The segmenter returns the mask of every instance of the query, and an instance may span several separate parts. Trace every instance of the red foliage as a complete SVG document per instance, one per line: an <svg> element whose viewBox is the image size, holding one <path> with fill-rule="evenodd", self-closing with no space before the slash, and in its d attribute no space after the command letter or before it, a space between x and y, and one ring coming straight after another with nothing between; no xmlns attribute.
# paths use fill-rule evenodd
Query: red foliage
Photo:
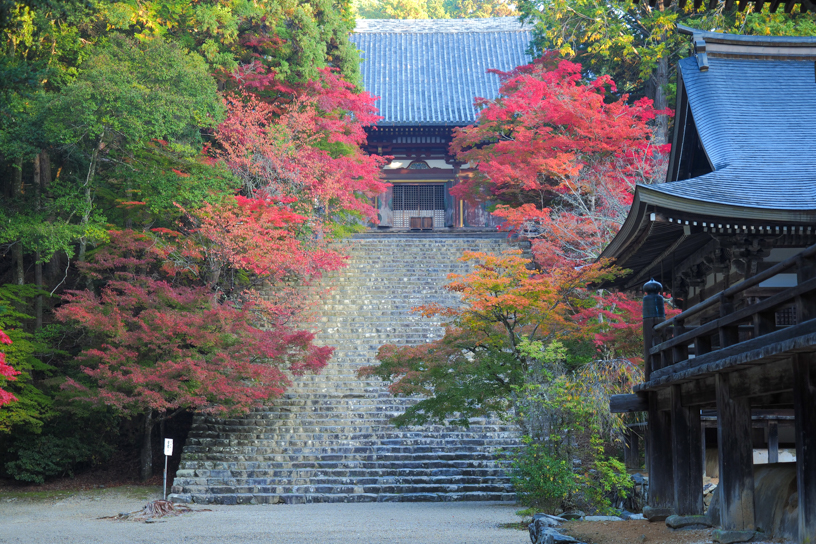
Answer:
<svg viewBox="0 0 816 544"><path fill-rule="evenodd" d="M330 220L336 212L354 211L372 219L376 219L376 211L369 204L370 198L385 191L387 186L380 179L380 168L385 159L364 153L361 149L366 140L365 125L374 124L379 118L373 105L375 99L367 93L356 94L352 85L344 81L332 70L322 70L321 81L311 81L298 91L278 85L278 89L292 97L269 104L252 94L234 95L227 98L228 117L220 126L216 135L221 148L220 156L244 182L244 194L253 198L293 197L298 212L313 219Z"/></svg>
<svg viewBox="0 0 816 544"><path fill-rule="evenodd" d="M459 159L476 165L477 173L454 188L451 193L462 198L499 200L511 205L499 206L495 214L506 219L509 227L535 240L534 253L541 266L568 266L577 262L591 262L617 231L630 206L635 182L649 182L660 175L667 148L651 146L651 129L648 123L655 115L670 112L655 111L647 98L631 104L626 103L627 95L611 103L605 100L607 86L614 89L614 83L607 75L590 82L581 81L580 65L548 56L537 62L500 75L503 83L497 100L479 100L478 105L482 108L477 125L457 130L451 148Z"/></svg>
<svg viewBox="0 0 816 544"><path fill-rule="evenodd" d="M341 267L344 261L337 253L326 249L325 244L298 235L302 228L306 226L307 218L288 209L283 199L265 198L248 198L237 196L234 205L224 202L217 207L208 205L197 214L201 222L198 232L208 240L211 253L215 251L233 268L248 271L269 281L279 281L287 277L298 277L302 280L319 276L323 270L335 270Z"/></svg>
<svg viewBox="0 0 816 544"><path fill-rule="evenodd" d="M82 370L94 380L91 386L70 379L64 386L79 391L81 398L114 406L124 412L171 411L182 407L221 415L243 412L281 394L289 383L283 369L297 373L320 370L327 362L332 348L312 346L312 333L293 329L284 322L263 321L268 327L260 328L255 306L250 299L236 303L228 299L217 299L209 287L162 273L166 266L165 251L151 236L125 231L111 234L111 244L100 249L91 261L80 266L91 278L107 278L99 292L71 291L65 297L66 303L56 311L57 318L83 329L93 341L77 358L86 365Z"/></svg>
<svg viewBox="0 0 816 544"><path fill-rule="evenodd" d="M0 352L0 375L8 381L12 381L16 380L15 375L20 374L5 362L5 353ZM17 399L14 395L0 388L0 406L16 401ZM12 342L10 338L0 329L0 344L10 345Z"/></svg>

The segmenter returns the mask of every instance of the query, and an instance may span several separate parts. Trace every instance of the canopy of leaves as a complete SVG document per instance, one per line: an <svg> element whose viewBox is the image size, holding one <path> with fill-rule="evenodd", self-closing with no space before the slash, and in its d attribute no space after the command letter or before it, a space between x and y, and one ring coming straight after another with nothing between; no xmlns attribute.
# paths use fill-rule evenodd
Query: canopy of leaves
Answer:
<svg viewBox="0 0 816 544"><path fill-rule="evenodd" d="M166 412L186 408L224 415L242 412L282 393L289 381L283 369L299 373L318 370L327 362L331 349L313 347L311 333L289 329L282 322L267 330L254 326L253 305L247 300L241 304L213 299L213 293L207 286L185 280L184 275L168 275L164 252L151 236L125 231L111 234L112 243L99 250L82 270L100 284L98 291L71 291L65 297L66 303L56 311L57 319L73 324L91 337L83 342L88 346L77 359L91 381L85 384L71 378L64 387L74 388L86 399L110 405L125 413Z"/></svg>
<svg viewBox="0 0 816 544"><path fill-rule="evenodd" d="M681 24L699 29L742 34L777 35L814 35L816 31L816 16L812 13L800 14L798 6L794 6L792 16L782 12L770 13L771 4L766 3L762 13L754 13L754 4L750 4L744 12L739 12L735 3L732 10L726 12L722 2L713 10L705 3L696 12L690 2L681 10L676 1L665 7L659 2L657 7L651 7L648 2L628 0L520 0L517 4L523 20L535 25L534 50L538 53L548 50L555 50L580 62L587 76L611 75L621 92L641 96L645 95L655 98L655 89L646 89L650 77L661 59L666 59L672 68L679 59L690 55L690 39L676 31L676 25Z"/></svg>
<svg viewBox="0 0 816 544"><path fill-rule="evenodd" d="M28 301L39 293L33 286L3 285L0 289L0 344L6 344L0 354L0 405L9 404L0 411L0 433L6 433L16 428L25 428L36 433L42 427L43 421L52 415L52 398L36 384L35 378L44 379L52 376L56 368L42 361L42 356L50 351L40 335L26 331L25 324L32 317L16 309L25 306Z"/></svg>
<svg viewBox="0 0 816 544"><path fill-rule="evenodd" d="M433 19L501 17L518 15L514 4L503 0L359 0L355 5L357 16L364 19Z"/></svg>
<svg viewBox="0 0 816 544"><path fill-rule="evenodd" d="M648 123L659 113L645 97L630 105L626 95L610 102L605 96L607 89L615 89L615 83L606 75L587 82L582 79L580 65L549 56L501 76L500 98L477 102L481 109L478 124L456 130L451 149L461 161L476 166L476 173L453 189L451 194L471 200L497 200L502 203L494 213L505 218L511 227L534 240L534 249L539 265L549 268L593 261L622 224L628 210L635 183L650 183L663 176L667 147L652 146L652 129Z"/></svg>
<svg viewBox="0 0 816 544"><path fill-rule="evenodd" d="M448 321L444 337L437 341L410 347L383 346L378 353L379 365L363 368L361 375L375 375L391 383L390 390L397 395L421 395L426 397L394 420L399 425L437 421L442 422L451 417L456 424L467 425L468 418L490 414L510 415L514 406L513 391L524 384L532 360L528 353L530 345L580 335L579 323L572 318L582 310L596 306L598 301L586 289L587 285L614 276L615 270L602 262L579 269L560 268L544 274L530 267L530 261L522 256L520 250L510 250L499 256L467 251L461 260L475 264L473 271L464 276L452 275L447 289L461 294L463 305L455 307L425 306L416 309L425 317L440 316Z"/></svg>

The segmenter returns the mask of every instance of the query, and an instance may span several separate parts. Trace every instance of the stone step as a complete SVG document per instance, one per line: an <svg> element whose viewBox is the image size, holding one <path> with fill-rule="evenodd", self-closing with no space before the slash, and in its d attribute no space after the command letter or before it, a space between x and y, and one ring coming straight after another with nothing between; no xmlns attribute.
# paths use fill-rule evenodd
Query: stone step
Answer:
<svg viewBox="0 0 816 544"><path fill-rule="evenodd" d="M174 493L169 496L170 500L178 502L192 502L200 504L218 504L227 505L250 504L280 504L336 503L377 502L443 502L466 501L515 501L515 493L495 493L473 492L471 493L445 493L429 494L423 493L389 494L360 493L344 494L265 494L261 493L233 494L214 494L210 493L196 494L178 494Z"/></svg>
<svg viewBox="0 0 816 544"><path fill-rule="evenodd" d="M508 484L485 483L459 484L455 483L391 485L307 485L254 486L228 485L173 486L173 493L194 494L212 493L217 494L252 494L256 493L277 494L352 494L356 493L379 494L409 494L468 493L480 492L485 493L512 493L512 487Z"/></svg>
<svg viewBox="0 0 816 544"><path fill-rule="evenodd" d="M448 274L466 274L471 264L458 261L464 250L497 253L509 248L502 236L480 234L474 238L420 235L383 236L378 234L344 241L338 246L350 255L346 269L326 275L322 285L307 288L304 295L317 297L321 304L308 328L316 333L316 343L335 347L332 359L320 374L295 377L287 394L264 408L240 417L223 420L202 416L196 418L183 453L171 499L220 504L387 501L510 500L514 498L498 452L519 446L518 429L497 419L476 418L469 429L440 425L395 429L389 420L417 402L416 398L394 398L379 378L357 378L360 367L376 364L376 354L383 344L419 345L442 337L442 320L423 318L411 309L429 303L457 305L459 295L444 290Z"/></svg>

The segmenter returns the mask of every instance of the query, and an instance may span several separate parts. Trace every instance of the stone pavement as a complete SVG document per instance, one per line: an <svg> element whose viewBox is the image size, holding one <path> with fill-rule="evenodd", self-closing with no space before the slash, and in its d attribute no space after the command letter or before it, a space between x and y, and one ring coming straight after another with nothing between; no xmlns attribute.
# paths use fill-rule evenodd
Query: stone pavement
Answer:
<svg viewBox="0 0 816 544"><path fill-rule="evenodd" d="M198 511L177 517L163 518L155 523L102 520L98 518L141 509L145 501L124 496L112 491L101 496L81 495L55 501L26 502L22 501L7 502L0 496L0 544L133 544L152 543L241 544L259 542L266 544L343 544L348 543L377 544L527 544L530 540L527 531L503 528L502 524L519 521L514 504L496 502L308 504L301 505L193 506Z"/></svg>

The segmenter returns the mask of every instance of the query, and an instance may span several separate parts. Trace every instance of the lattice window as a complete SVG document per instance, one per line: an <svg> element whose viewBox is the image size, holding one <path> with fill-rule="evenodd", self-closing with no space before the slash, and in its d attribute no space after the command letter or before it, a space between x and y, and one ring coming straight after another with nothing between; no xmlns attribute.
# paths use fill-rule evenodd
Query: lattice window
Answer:
<svg viewBox="0 0 816 544"><path fill-rule="evenodd" d="M433 217L433 228L440 228L445 226L445 190L442 184L399 184L394 186L392 201L394 216L394 227L401 228L410 228L410 218L415 217Z"/></svg>
<svg viewBox="0 0 816 544"><path fill-rule="evenodd" d="M413 161L409 164L408 169L428 169L431 167L424 161Z"/></svg>
<svg viewBox="0 0 816 544"><path fill-rule="evenodd" d="M785 327L792 326L797 324L797 317L796 306L791 307L780 310L775 313L775 325L778 327Z"/></svg>

